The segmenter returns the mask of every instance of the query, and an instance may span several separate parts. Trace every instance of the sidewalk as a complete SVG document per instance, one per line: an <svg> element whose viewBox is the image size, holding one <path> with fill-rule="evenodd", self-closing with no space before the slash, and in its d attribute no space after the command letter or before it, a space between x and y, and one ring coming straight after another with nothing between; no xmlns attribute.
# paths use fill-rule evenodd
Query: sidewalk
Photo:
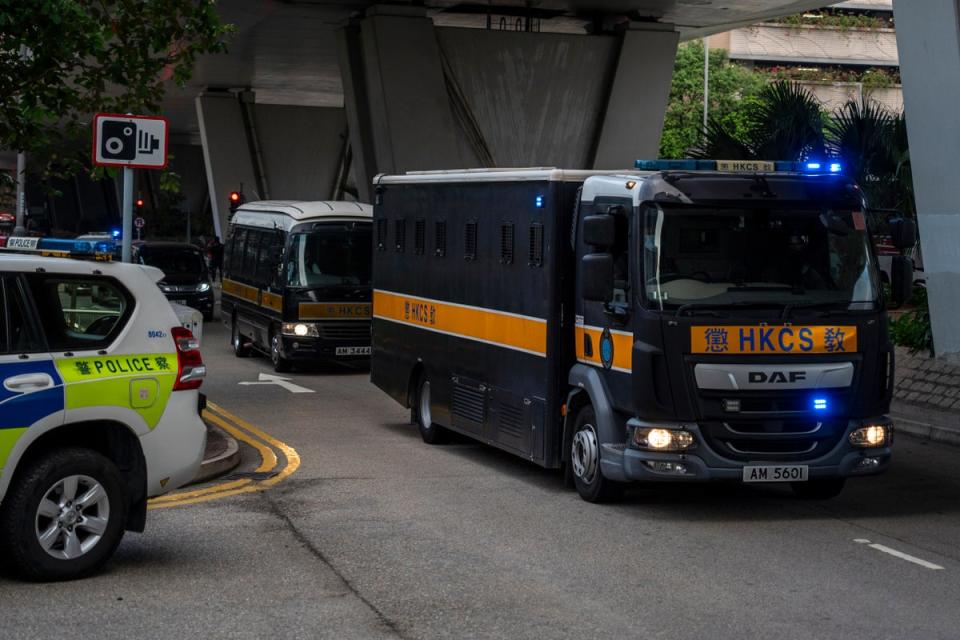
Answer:
<svg viewBox="0 0 960 640"><path fill-rule="evenodd" d="M894 419L896 431L933 441L960 446L960 365L940 359L931 359L927 353L910 354L906 349L897 348L894 399L891 406L891 415Z"/></svg>

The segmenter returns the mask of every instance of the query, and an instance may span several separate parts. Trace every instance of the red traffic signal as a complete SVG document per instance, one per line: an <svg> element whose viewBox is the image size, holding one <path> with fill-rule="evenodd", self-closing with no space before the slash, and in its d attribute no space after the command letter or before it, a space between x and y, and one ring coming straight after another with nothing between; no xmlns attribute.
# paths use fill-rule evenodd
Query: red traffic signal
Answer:
<svg viewBox="0 0 960 640"><path fill-rule="evenodd" d="M229 207L230 213L234 213L245 201L242 191L231 191L229 195Z"/></svg>
<svg viewBox="0 0 960 640"><path fill-rule="evenodd" d="M135 202L135 205L137 209L142 209L144 205L144 200L141 198L137 198Z"/></svg>

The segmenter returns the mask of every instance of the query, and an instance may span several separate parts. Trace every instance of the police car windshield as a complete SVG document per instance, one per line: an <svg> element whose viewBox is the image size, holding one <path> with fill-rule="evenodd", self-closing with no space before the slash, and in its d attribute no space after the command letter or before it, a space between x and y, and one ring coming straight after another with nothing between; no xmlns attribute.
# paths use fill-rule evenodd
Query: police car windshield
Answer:
<svg viewBox="0 0 960 640"><path fill-rule="evenodd" d="M849 209L817 208L710 208L695 206L670 205L649 207L644 211L642 265L644 284L643 295L650 308L677 309L685 305L701 307L767 303L776 307L789 306L797 308L807 305L872 308L878 300L879 289L863 213Z"/></svg>
<svg viewBox="0 0 960 640"><path fill-rule="evenodd" d="M286 265L286 274L287 285L293 287L315 287L340 285L357 286L369 286L371 282L372 249L371 244L371 229L369 224L348 223L324 223L307 232L293 234Z"/></svg>

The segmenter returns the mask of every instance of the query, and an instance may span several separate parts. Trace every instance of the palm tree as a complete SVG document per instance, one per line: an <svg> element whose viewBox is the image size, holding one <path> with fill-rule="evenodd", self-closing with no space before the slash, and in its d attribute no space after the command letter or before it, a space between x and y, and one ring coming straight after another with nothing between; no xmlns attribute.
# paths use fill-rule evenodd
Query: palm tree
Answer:
<svg viewBox="0 0 960 640"><path fill-rule="evenodd" d="M702 146L691 151L692 157L705 158L782 160L802 160L810 158L824 158L827 154L823 131L824 125L820 104L809 91L797 83L779 81L768 85L761 91L755 108L746 114L747 121L745 134L740 138L718 121L711 117L704 132Z"/></svg>

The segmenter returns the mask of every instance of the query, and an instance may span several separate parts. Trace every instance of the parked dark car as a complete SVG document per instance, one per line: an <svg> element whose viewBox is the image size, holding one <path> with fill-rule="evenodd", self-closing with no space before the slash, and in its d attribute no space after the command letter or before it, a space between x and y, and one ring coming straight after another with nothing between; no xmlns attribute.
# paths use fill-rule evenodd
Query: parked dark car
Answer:
<svg viewBox="0 0 960 640"><path fill-rule="evenodd" d="M214 296L212 284L202 250L195 245L175 242L143 242L134 246L133 253L134 262L158 268L164 272L164 278L157 284L168 299L201 311L205 320L213 320Z"/></svg>

